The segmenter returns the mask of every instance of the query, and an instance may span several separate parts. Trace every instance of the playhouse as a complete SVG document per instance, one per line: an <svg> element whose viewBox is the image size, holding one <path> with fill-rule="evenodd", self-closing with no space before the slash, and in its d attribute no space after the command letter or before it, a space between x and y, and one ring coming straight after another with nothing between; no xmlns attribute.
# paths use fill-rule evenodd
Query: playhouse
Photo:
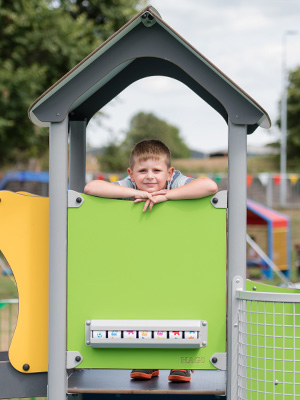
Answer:
<svg viewBox="0 0 300 400"><path fill-rule="evenodd" d="M300 334L293 327L299 326L299 294L295 291L246 282L247 162L247 136L258 127L270 128L270 120L266 112L248 95L168 25L154 8L149 5L37 99L29 109L29 117L34 124L49 127L50 148L49 179L49 199L24 193L0 192L0 221L11 229L0 237L0 247L12 268L18 285L20 306L18 322L7 360L0 364L0 398L47 395L49 400L62 400L74 394L86 400L95 394L148 395L206 395L226 395L229 400L245 400L260 392L263 399L278 399L287 394L299 398L299 357L295 349L300 347ZM142 213L141 205L126 201L99 198L82 194L85 184L86 126L95 113L129 85L139 79L155 75L167 76L181 81L220 114L228 125L229 161L228 190L200 199L159 203L151 213ZM196 370L189 384L168 384L164 374L171 368L187 368ZM133 368L158 368L162 370L159 378L146 383L129 381L129 371ZM21 243L25 236L24 253L16 251L16 243ZM151 257L145 257L154 246L156 263ZM145 307L139 299L151 299L151 306ZM189 247L184 254L178 250L183 242ZM20 222L25 214L27 219L20 227Z"/></svg>
<svg viewBox="0 0 300 400"><path fill-rule="evenodd" d="M255 237L261 248L265 253L288 278L291 274L291 256L290 219L288 216L252 200L248 199L247 202L247 231L249 235ZM264 269L264 273L270 280L273 276L273 273L270 267Z"/></svg>

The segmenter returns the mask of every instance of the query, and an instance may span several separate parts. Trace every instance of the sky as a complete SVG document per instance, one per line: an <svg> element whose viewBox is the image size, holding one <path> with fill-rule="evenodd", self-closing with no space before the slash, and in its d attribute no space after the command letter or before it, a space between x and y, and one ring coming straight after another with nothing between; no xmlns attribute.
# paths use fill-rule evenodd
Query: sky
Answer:
<svg viewBox="0 0 300 400"><path fill-rule="evenodd" d="M155 0L146 3L156 8L164 21L208 59L255 100L270 116L273 126L268 130L258 128L253 134L248 136L248 145L261 147L280 138L280 132L276 125L279 114L279 102L282 93L283 71L283 59L288 71L300 66L300 0ZM117 143L121 142L129 128L130 119L139 112L153 113L158 117L179 128L181 136L190 148L207 152L227 149L227 126L223 119L200 98L180 82L166 77L149 77L134 83L101 110L105 114L99 121L95 117L88 126L88 143L94 147L103 146L111 140ZM283 57L283 47L285 48L285 57ZM287 45L283 46L283 38Z"/></svg>

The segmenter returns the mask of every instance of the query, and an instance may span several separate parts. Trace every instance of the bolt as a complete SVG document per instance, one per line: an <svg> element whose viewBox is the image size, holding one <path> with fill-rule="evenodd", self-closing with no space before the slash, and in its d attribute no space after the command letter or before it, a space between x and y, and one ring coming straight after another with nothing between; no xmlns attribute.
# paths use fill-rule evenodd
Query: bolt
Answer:
<svg viewBox="0 0 300 400"><path fill-rule="evenodd" d="M235 328L238 327L238 323L235 323L234 326Z"/></svg>
<svg viewBox="0 0 300 400"><path fill-rule="evenodd" d="M256 286L253 286L253 291L256 291L257 290Z"/></svg>
<svg viewBox="0 0 300 400"><path fill-rule="evenodd" d="M87 341L86 344L87 345L89 346L90 345L90 341Z"/></svg>
<svg viewBox="0 0 300 400"><path fill-rule="evenodd" d="M30 368L29 364L24 364L23 366L23 370L26 371L28 371Z"/></svg>
<svg viewBox="0 0 300 400"><path fill-rule="evenodd" d="M153 20L155 18L150 14L148 14L148 18L149 20Z"/></svg>
<svg viewBox="0 0 300 400"><path fill-rule="evenodd" d="M217 363L218 360L217 357L214 357L211 359L212 363L215 363L213 364Z"/></svg>
<svg viewBox="0 0 300 400"><path fill-rule="evenodd" d="M145 13L142 15L142 19L146 19L147 17L147 13Z"/></svg>
<svg viewBox="0 0 300 400"><path fill-rule="evenodd" d="M208 344L204 341L202 343L203 348L204 347Z"/></svg>
<svg viewBox="0 0 300 400"><path fill-rule="evenodd" d="M218 198L214 197L212 200L213 203L216 204L218 203Z"/></svg>
<svg viewBox="0 0 300 400"><path fill-rule="evenodd" d="M81 361L81 357L80 356L76 356L75 359L76 362L80 362Z"/></svg>
<svg viewBox="0 0 300 400"><path fill-rule="evenodd" d="M76 200L76 201L79 205L82 201L81 197L77 197Z"/></svg>
<svg viewBox="0 0 300 400"><path fill-rule="evenodd" d="M277 380L275 380L274 385L278 385L279 383L279 381Z"/></svg>
<svg viewBox="0 0 300 400"><path fill-rule="evenodd" d="M202 321L202 326L206 326L207 325L207 321Z"/></svg>
<svg viewBox="0 0 300 400"><path fill-rule="evenodd" d="M56 113L56 116L59 116L60 114L61 113Z"/></svg>
<svg viewBox="0 0 300 400"><path fill-rule="evenodd" d="M236 283L240 283L240 279L236 279Z"/></svg>

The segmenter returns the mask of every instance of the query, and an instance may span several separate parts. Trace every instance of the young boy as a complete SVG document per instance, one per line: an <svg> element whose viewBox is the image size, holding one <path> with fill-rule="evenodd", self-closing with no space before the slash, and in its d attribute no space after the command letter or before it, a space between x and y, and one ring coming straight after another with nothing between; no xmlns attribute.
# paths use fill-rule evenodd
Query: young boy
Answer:
<svg viewBox="0 0 300 400"><path fill-rule="evenodd" d="M113 183L97 180L89 182L85 187L84 192L90 195L108 198L129 199L133 199L134 203L145 202L143 213L148 209L151 211L154 205L166 201L173 200L201 198L216 193L218 189L216 183L210 179L205 177L194 179L185 176L171 166L171 153L167 146L162 142L158 140L151 139L141 141L134 146L130 156L130 164L128 170L129 177ZM171 370L168 379L172 381L181 382L191 381L190 370ZM158 370L150 370L136 369L131 372L130 377L137 379L149 379L160 374Z"/></svg>

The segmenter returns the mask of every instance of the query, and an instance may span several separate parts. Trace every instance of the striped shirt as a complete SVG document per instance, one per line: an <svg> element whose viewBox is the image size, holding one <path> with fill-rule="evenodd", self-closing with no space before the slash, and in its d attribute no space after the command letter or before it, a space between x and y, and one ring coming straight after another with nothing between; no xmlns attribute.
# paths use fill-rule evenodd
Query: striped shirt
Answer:
<svg viewBox="0 0 300 400"><path fill-rule="evenodd" d="M169 182L168 180L167 186L167 190L169 190L177 188L182 186L188 183L193 180L193 178L185 176L180 171L176 170L175 170L172 175L172 176ZM122 180L114 182L114 184L115 184L125 187L133 188L138 190L136 183L131 181L130 177L128 176Z"/></svg>

